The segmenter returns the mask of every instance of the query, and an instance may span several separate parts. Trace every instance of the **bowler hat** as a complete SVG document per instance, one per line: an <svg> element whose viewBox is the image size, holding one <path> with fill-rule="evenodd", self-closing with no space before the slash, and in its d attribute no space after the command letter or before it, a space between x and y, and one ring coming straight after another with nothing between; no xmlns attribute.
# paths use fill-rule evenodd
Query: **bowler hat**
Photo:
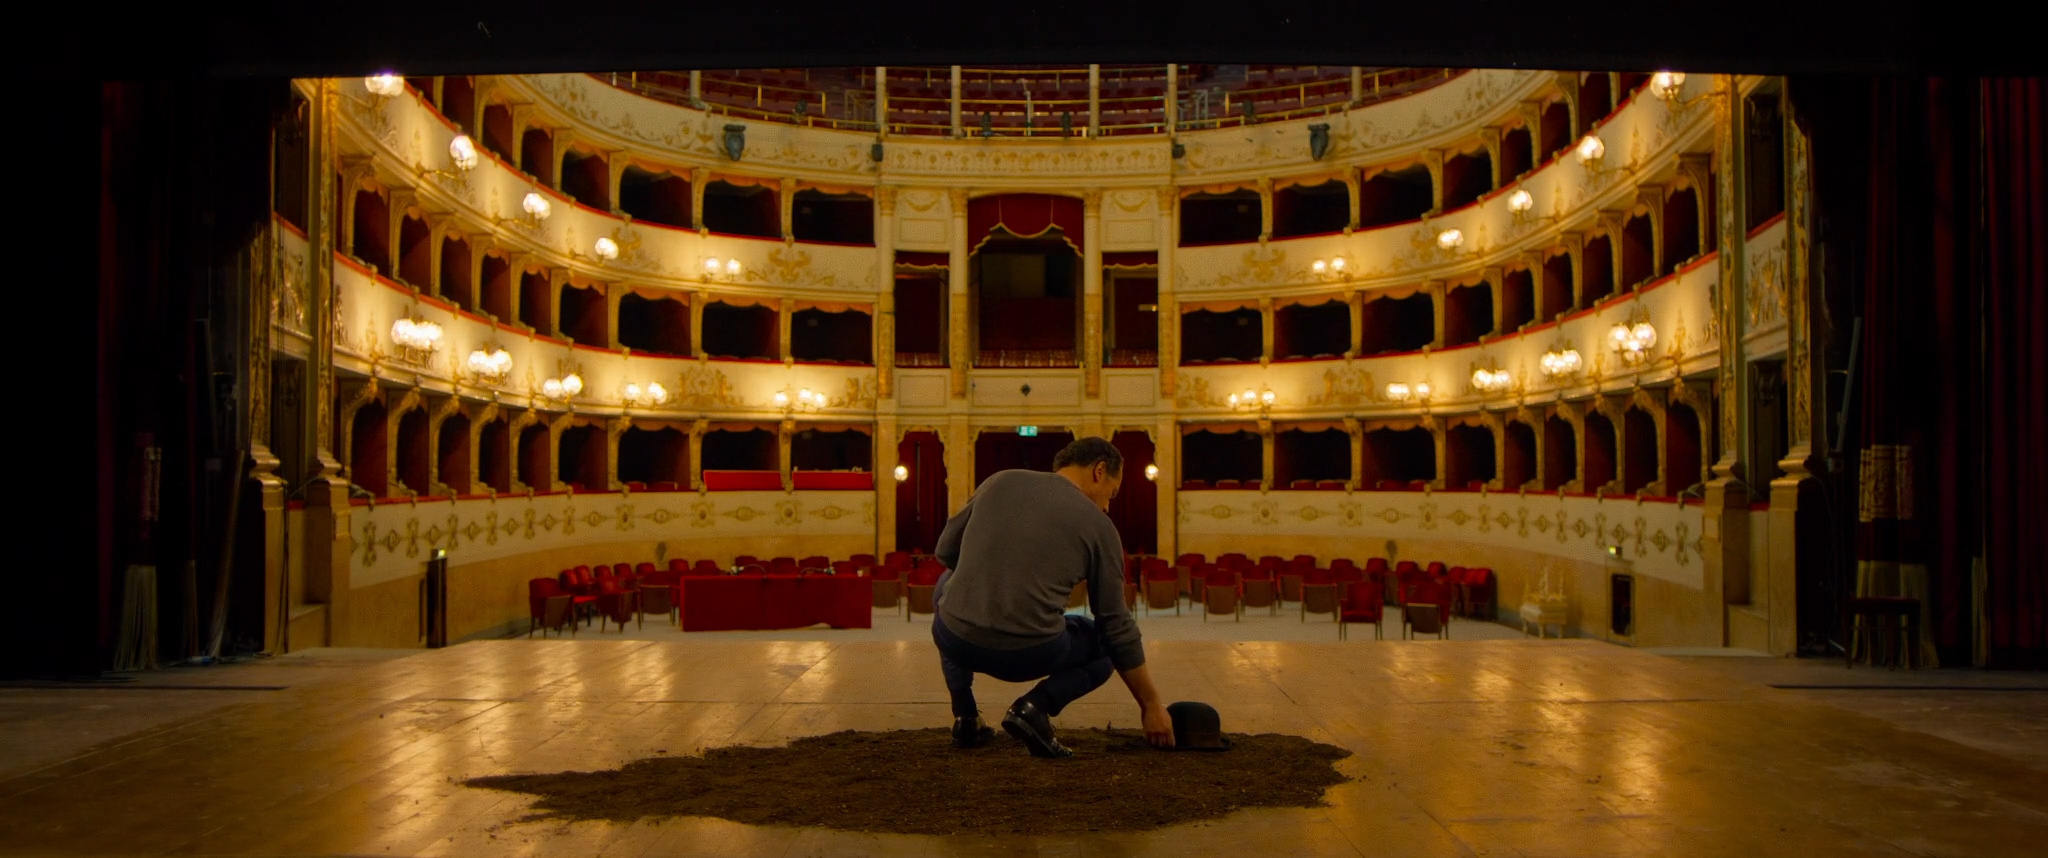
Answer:
<svg viewBox="0 0 2048 858"><path fill-rule="evenodd" d="M1183 701L1168 705L1167 711L1171 719L1176 750L1196 750L1219 751L1229 750L1233 745L1222 735L1219 715L1214 707L1204 703Z"/></svg>

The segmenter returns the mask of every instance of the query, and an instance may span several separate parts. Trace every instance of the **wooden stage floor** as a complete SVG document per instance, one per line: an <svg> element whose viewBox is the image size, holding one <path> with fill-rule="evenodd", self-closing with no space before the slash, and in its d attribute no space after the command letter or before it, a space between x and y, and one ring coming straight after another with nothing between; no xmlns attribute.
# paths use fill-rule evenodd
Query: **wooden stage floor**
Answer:
<svg viewBox="0 0 2048 858"><path fill-rule="evenodd" d="M1142 833L1041 837L919 837L749 826L713 819L520 823L532 797L462 786L478 775L612 768L634 759L732 744L770 744L843 729L925 728L949 722L933 648L918 641L595 640L582 639L484 641L406 655L315 650L254 666L235 688L213 691L73 690L113 707L159 695L219 695L124 734L95 735L89 748L39 755L30 742L93 727L58 708L4 722L0 768L0 855L1108 855L2037 855L2048 840L2048 772L2026 758L1990 752L1739 677L1699 659L1670 658L1591 641L1305 642L1152 641L1148 646L1155 679L1168 699L1214 703L1227 731L1295 733L1354 751L1338 768L1354 780L1327 793L1328 808L1241 811L1224 819ZM1063 726L1135 725L1135 708L1115 678L1058 719ZM1023 688L980 679L977 692L990 720ZM2002 697L2048 704L2040 691Z"/></svg>

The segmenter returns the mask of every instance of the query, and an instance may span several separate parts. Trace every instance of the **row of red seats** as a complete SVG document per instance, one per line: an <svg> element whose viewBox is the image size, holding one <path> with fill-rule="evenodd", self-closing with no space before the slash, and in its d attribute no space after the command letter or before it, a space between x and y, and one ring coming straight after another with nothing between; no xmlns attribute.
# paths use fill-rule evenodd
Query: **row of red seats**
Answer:
<svg viewBox="0 0 2048 858"><path fill-rule="evenodd" d="M892 570L887 580L894 582L900 578L899 570L911 568L911 555L907 552L892 552L880 563L873 554L858 554L837 562L819 554L802 558L778 557L765 560L749 555L739 556L731 568L712 560L669 559L664 570L652 562L582 565L561 571L557 576L529 580L530 637L534 629L558 630L596 618L602 622L615 621L623 631L624 623L639 614L656 613L674 616L677 604L671 589L684 577L738 574L771 575L831 574L836 575L875 574L880 580L884 569Z"/></svg>

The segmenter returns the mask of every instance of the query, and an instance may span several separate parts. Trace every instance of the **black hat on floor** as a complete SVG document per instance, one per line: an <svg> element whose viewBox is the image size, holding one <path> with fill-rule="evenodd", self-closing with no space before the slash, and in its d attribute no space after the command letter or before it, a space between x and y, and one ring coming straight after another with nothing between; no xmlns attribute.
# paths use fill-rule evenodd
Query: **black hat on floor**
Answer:
<svg viewBox="0 0 2048 858"><path fill-rule="evenodd" d="M1205 703L1184 701L1173 703L1166 708L1171 718L1176 750L1225 751L1232 747L1231 743L1223 737L1220 725L1220 717L1216 709Z"/></svg>

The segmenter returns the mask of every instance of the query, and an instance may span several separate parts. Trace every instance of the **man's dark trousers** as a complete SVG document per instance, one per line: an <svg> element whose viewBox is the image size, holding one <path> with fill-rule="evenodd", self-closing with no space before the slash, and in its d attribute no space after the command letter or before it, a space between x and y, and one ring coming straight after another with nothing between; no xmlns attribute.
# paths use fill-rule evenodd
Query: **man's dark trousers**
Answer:
<svg viewBox="0 0 2048 858"><path fill-rule="evenodd" d="M1044 679L1020 699L1030 701L1049 716L1057 716L1066 705L1106 683L1114 668L1090 618L1066 614L1066 632L1049 642L1018 650L999 650L982 647L957 638L935 613L933 623L933 638L940 652L941 665L955 718L971 718L979 714L972 690L973 673L982 673L1007 683Z"/></svg>

